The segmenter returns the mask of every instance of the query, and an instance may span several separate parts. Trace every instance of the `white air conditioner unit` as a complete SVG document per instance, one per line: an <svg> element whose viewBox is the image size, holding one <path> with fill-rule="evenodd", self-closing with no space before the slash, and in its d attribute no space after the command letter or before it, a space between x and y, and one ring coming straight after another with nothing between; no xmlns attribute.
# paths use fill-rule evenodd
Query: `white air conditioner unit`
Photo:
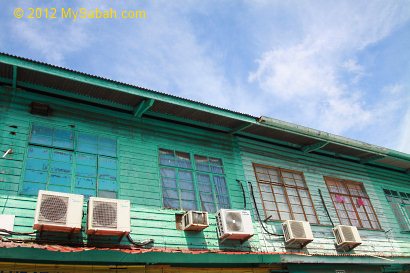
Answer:
<svg viewBox="0 0 410 273"><path fill-rule="evenodd" d="M360 236L356 227L354 226L339 225L334 228L333 227L333 232L336 239L336 248L344 251L352 249L363 243L362 242Z"/></svg>
<svg viewBox="0 0 410 273"><path fill-rule="evenodd" d="M41 231L45 230L48 231L71 232L80 232L83 213L83 196L81 195L47 191L39 190L38 196L33 229Z"/></svg>
<svg viewBox="0 0 410 273"><path fill-rule="evenodd" d="M209 225L208 218L208 214L207 212L195 211L187 211L182 217L182 229L186 231L200 231L208 227Z"/></svg>
<svg viewBox="0 0 410 273"><path fill-rule="evenodd" d="M126 200L110 199L106 198L90 197L88 203L87 232L87 234L92 235L126 235L130 233L130 201Z"/></svg>
<svg viewBox="0 0 410 273"><path fill-rule="evenodd" d="M250 211L246 210L240 210L222 209L218 211L216 218L217 218L217 227L218 235L219 239L224 240L228 239L233 240L238 240L245 241L254 235L252 221Z"/></svg>
<svg viewBox="0 0 410 273"><path fill-rule="evenodd" d="M283 232L285 240L285 246L292 248L302 248L314 240L311 228L309 222L304 221L286 220L282 225Z"/></svg>

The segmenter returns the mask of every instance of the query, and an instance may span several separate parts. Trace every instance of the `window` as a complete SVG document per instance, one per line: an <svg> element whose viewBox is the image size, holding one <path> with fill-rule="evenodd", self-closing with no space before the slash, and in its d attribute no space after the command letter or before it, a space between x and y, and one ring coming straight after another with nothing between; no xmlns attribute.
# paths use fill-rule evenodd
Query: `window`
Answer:
<svg viewBox="0 0 410 273"><path fill-rule="evenodd" d="M269 218L273 220L295 220L308 221L311 223L318 223L318 219L316 213L311 197L303 176L303 173L299 172L272 167L254 164L254 169L258 183L262 202L266 218Z"/></svg>
<svg viewBox="0 0 410 273"><path fill-rule="evenodd" d="M188 153L175 151L171 150L159 149L159 155L160 173L162 185L163 199L163 206L166 208L189 210L199 210L211 212L216 212L217 209L230 207L228 192L222 162L220 159L197 155L192 156Z"/></svg>
<svg viewBox="0 0 410 273"><path fill-rule="evenodd" d="M362 228L375 229L379 229L381 228L377 217L362 183L326 177L325 180L328 188L340 222L343 225L349 225Z"/></svg>
<svg viewBox="0 0 410 273"><path fill-rule="evenodd" d="M388 201L389 201L390 205L402 231L410 232L410 194L408 193L395 191L393 190L384 189L384 192Z"/></svg>
<svg viewBox="0 0 410 273"><path fill-rule="evenodd" d="M118 189L117 182L117 174L116 141L109 138L80 133L77 133L77 137L75 142L75 134L72 130L52 128L39 125L33 125L29 141L25 171L21 193L25 195L37 195L39 189L82 194L86 196L96 196L112 198L116 198Z"/></svg>

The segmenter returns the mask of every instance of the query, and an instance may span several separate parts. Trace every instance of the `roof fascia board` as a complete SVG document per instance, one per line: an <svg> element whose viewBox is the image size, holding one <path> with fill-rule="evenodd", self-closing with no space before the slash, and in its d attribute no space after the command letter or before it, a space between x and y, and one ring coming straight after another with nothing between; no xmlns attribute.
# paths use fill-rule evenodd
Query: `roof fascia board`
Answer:
<svg viewBox="0 0 410 273"><path fill-rule="evenodd" d="M83 74L44 64L18 58L2 54L0 54L0 62L21 67L27 69L49 74L54 76L61 77L80 82L114 90L147 98L165 102L206 112L243 121L256 123L256 118L249 115L242 114L231 111L218 108L211 106L164 94L149 90L114 82L109 80Z"/></svg>
<svg viewBox="0 0 410 273"><path fill-rule="evenodd" d="M381 159L385 158L386 156L379 155L375 155L375 156L370 157L366 159L361 159L360 162L361 164L365 164L373 162L378 160Z"/></svg>

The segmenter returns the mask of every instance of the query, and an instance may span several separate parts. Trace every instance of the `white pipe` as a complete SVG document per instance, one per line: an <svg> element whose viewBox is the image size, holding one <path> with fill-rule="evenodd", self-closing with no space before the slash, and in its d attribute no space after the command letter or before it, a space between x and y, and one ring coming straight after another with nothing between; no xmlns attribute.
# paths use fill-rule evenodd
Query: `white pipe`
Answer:
<svg viewBox="0 0 410 273"><path fill-rule="evenodd" d="M3 158L5 158L8 154L12 153L12 149L11 148L7 150L2 157Z"/></svg>

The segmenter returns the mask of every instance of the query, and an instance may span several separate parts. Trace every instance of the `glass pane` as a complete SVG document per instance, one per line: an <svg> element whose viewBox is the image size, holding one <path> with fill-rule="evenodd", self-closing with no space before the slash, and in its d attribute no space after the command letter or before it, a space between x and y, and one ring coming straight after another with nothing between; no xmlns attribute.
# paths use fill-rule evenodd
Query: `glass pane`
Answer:
<svg viewBox="0 0 410 273"><path fill-rule="evenodd" d="M161 171L161 176L163 177L167 177L176 179L176 171L174 169L166 168L161 168L160 173Z"/></svg>
<svg viewBox="0 0 410 273"><path fill-rule="evenodd" d="M289 212L289 208L288 204L284 203L277 203L278 208L280 211L284 211Z"/></svg>
<svg viewBox="0 0 410 273"><path fill-rule="evenodd" d="M117 183L116 181L108 180L99 180L98 183L98 187L99 191L102 190L104 190L116 192L117 190Z"/></svg>
<svg viewBox="0 0 410 273"><path fill-rule="evenodd" d="M76 163L79 164L83 165L92 166L96 167L97 165L97 156L93 155L78 153L76 155Z"/></svg>
<svg viewBox="0 0 410 273"><path fill-rule="evenodd" d="M76 174L77 176L92 177L96 177L97 175L97 169L94 167L93 166L77 165L76 168Z"/></svg>
<svg viewBox="0 0 410 273"><path fill-rule="evenodd" d="M257 174L257 178L258 180L270 182L270 178L268 174L258 173Z"/></svg>
<svg viewBox="0 0 410 273"><path fill-rule="evenodd" d="M96 189L96 179L94 178L80 177L76 177L76 182L75 186L78 187L83 188Z"/></svg>
<svg viewBox="0 0 410 273"><path fill-rule="evenodd" d="M37 125L33 125L32 128L32 130L30 138L30 143L39 144L50 146L52 146L53 130L52 128Z"/></svg>
<svg viewBox="0 0 410 273"><path fill-rule="evenodd" d="M306 221L306 219L304 215L304 214L295 213L293 214L294 216L294 220L302 221Z"/></svg>
<svg viewBox="0 0 410 273"><path fill-rule="evenodd" d="M263 173L268 174L268 169L258 166L256 166L255 169L256 172L259 173Z"/></svg>
<svg viewBox="0 0 410 273"><path fill-rule="evenodd" d="M208 184L210 184L210 177L209 175L201 174L197 174L197 178L199 183Z"/></svg>
<svg viewBox="0 0 410 273"><path fill-rule="evenodd" d="M112 169L116 170L117 168L117 159L110 158L99 156L98 159L98 166L100 167Z"/></svg>
<svg viewBox="0 0 410 273"><path fill-rule="evenodd" d="M228 194L226 182L224 177L214 176L214 182L216 190L216 194L219 195L226 195Z"/></svg>
<svg viewBox="0 0 410 273"><path fill-rule="evenodd" d="M164 197L163 202L164 207L168 208L172 208L179 209L179 200L177 199L169 199Z"/></svg>
<svg viewBox="0 0 410 273"><path fill-rule="evenodd" d="M187 210L196 210L196 203L192 201L187 201L183 200L181 201L182 205L182 209Z"/></svg>
<svg viewBox="0 0 410 273"><path fill-rule="evenodd" d="M176 190L163 188L163 194L164 198L169 198L176 199L180 198L178 196L178 192Z"/></svg>
<svg viewBox="0 0 410 273"><path fill-rule="evenodd" d="M286 212L279 212L281 219L282 220L291 220L290 214Z"/></svg>
<svg viewBox="0 0 410 273"><path fill-rule="evenodd" d="M222 166L222 161L221 159L213 158L209 158L210 164L216 166Z"/></svg>
<svg viewBox="0 0 410 273"><path fill-rule="evenodd" d="M276 206L274 202L270 202L264 201L266 202L263 202L265 209L266 210L276 211Z"/></svg>
<svg viewBox="0 0 410 273"><path fill-rule="evenodd" d="M34 182L45 183L47 182L48 172L39 171L31 170L26 169L25 174L24 180L27 181Z"/></svg>
<svg viewBox="0 0 410 273"><path fill-rule="evenodd" d="M99 137L98 141L98 153L101 155L106 155L114 157L116 157L116 155L117 143L115 139L108 138L104 137Z"/></svg>
<svg viewBox="0 0 410 273"><path fill-rule="evenodd" d="M214 204L212 203L202 203L202 208L203 210L211 213L216 212L216 208Z"/></svg>
<svg viewBox="0 0 410 273"><path fill-rule="evenodd" d="M57 174L51 174L49 184L60 185L67 186L68 188L71 184L71 175Z"/></svg>
<svg viewBox="0 0 410 273"><path fill-rule="evenodd" d="M159 152L159 156L160 164L165 165L171 166L175 166L176 165L175 162L174 152L170 150L160 149Z"/></svg>
<svg viewBox="0 0 410 273"><path fill-rule="evenodd" d="M261 191L264 192L269 192L271 193L272 191L270 185L260 183L259 186Z"/></svg>
<svg viewBox="0 0 410 273"><path fill-rule="evenodd" d="M215 166L211 166L211 172L215 174L223 174L224 172L223 173L223 168L221 167Z"/></svg>
<svg viewBox="0 0 410 273"><path fill-rule="evenodd" d="M193 191L194 189L193 183L192 182L188 182L180 181L179 184L180 185L180 189L191 190Z"/></svg>
<svg viewBox="0 0 410 273"><path fill-rule="evenodd" d="M212 192L212 188L210 184L199 183L198 185L200 193L201 192Z"/></svg>
<svg viewBox="0 0 410 273"><path fill-rule="evenodd" d="M63 148L67 148L72 149L73 147L73 134L71 131L67 130L58 129L54 129L54 135L53 142L53 146Z"/></svg>
<svg viewBox="0 0 410 273"><path fill-rule="evenodd" d="M210 171L209 166L208 159L207 157L195 155L195 157L196 169L200 171L204 171L208 172Z"/></svg>
<svg viewBox="0 0 410 273"><path fill-rule="evenodd" d="M73 153L71 152L59 150L57 150L56 149L52 151L52 160L55 161L70 162L72 161Z"/></svg>
<svg viewBox="0 0 410 273"><path fill-rule="evenodd" d="M200 193L201 202L214 202L214 199L212 194L206 193Z"/></svg>
<svg viewBox="0 0 410 273"><path fill-rule="evenodd" d="M190 157L188 153L176 152L177 166L183 168L191 168L191 166Z"/></svg>
<svg viewBox="0 0 410 273"><path fill-rule="evenodd" d="M98 154L98 137L93 135L81 133L78 134L77 143L77 150L82 152L86 152L96 154Z"/></svg>
<svg viewBox="0 0 410 273"><path fill-rule="evenodd" d="M179 180L185 180L192 181L193 179L193 177L192 172L183 171L179 171Z"/></svg>
<svg viewBox="0 0 410 273"><path fill-rule="evenodd" d="M71 163L67 162L51 162L50 165L50 171L54 173L63 173L67 174L71 173Z"/></svg>
<svg viewBox="0 0 410 273"><path fill-rule="evenodd" d="M117 178L117 171L112 169L102 168L98 168L98 177L99 179L112 180L116 180Z"/></svg>
<svg viewBox="0 0 410 273"><path fill-rule="evenodd" d="M279 215L277 211L273 211L267 210L265 214L266 218L269 218L267 217L272 216L271 219L276 220L280 219L279 218Z"/></svg>
<svg viewBox="0 0 410 273"><path fill-rule="evenodd" d="M308 222L313 223L318 223L318 221L314 215L306 215L307 219Z"/></svg>
<svg viewBox="0 0 410 273"><path fill-rule="evenodd" d="M276 201L274 199L274 195L273 197L272 193L268 193L262 192L262 198L264 201L268 201L272 202Z"/></svg>
<svg viewBox="0 0 410 273"><path fill-rule="evenodd" d="M21 193L25 195L38 195L38 191L41 190L45 190L46 188L46 184L35 183L25 182L23 185Z"/></svg>
<svg viewBox="0 0 410 273"><path fill-rule="evenodd" d="M295 181L291 178L286 178L284 177L283 179L285 184L288 185L294 186L296 185Z"/></svg>
<svg viewBox="0 0 410 273"><path fill-rule="evenodd" d="M47 171L49 168L49 164L48 160L44 160L38 159L29 158L28 160L27 158L26 169L34 170Z"/></svg>
<svg viewBox="0 0 410 273"><path fill-rule="evenodd" d="M163 185L164 187L173 188L177 188L176 181L175 179L169 178L162 178Z"/></svg>
<svg viewBox="0 0 410 273"><path fill-rule="evenodd" d="M28 150L28 157L31 158L45 159L48 160L49 158L50 153L51 149L42 147L30 146Z"/></svg>
<svg viewBox="0 0 410 273"><path fill-rule="evenodd" d="M96 190L94 189L77 188L76 188L74 189L74 193L84 195L84 198L87 199L90 197L95 196L96 196Z"/></svg>
<svg viewBox="0 0 410 273"><path fill-rule="evenodd" d="M104 198L109 198L116 199L117 197L117 193L113 191L99 190L98 192L98 196Z"/></svg>
<svg viewBox="0 0 410 273"><path fill-rule="evenodd" d="M218 202L219 208L230 208L229 199L229 197L227 196L220 196L222 195L218 196Z"/></svg>
<svg viewBox="0 0 410 273"><path fill-rule="evenodd" d="M192 191L181 191L181 199L184 200L193 200L197 199L195 197L195 193Z"/></svg>

